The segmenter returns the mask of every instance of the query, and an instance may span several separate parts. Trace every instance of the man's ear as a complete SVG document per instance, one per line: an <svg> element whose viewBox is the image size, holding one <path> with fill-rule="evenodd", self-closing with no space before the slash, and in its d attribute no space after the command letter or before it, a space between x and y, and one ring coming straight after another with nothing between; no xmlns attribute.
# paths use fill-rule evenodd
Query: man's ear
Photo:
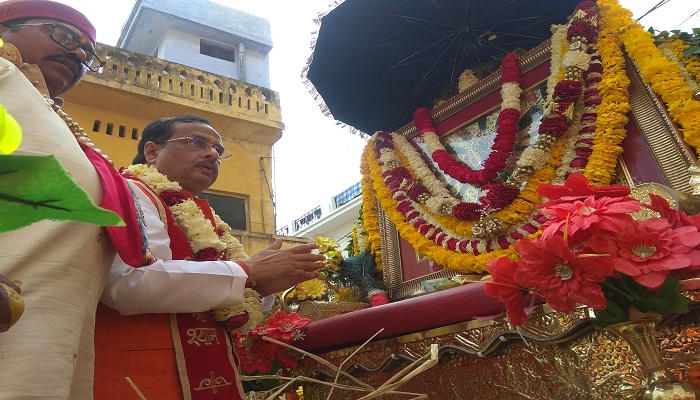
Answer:
<svg viewBox="0 0 700 400"><path fill-rule="evenodd" d="M148 165L154 164L157 160L158 156L158 152L161 148L161 146L151 141L149 141L144 144L144 156Z"/></svg>

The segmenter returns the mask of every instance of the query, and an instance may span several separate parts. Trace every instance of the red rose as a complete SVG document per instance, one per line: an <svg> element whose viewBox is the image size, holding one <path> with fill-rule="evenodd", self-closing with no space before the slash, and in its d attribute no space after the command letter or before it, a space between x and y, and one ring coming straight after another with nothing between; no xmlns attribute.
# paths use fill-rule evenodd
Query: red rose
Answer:
<svg viewBox="0 0 700 400"><path fill-rule="evenodd" d="M180 203L184 201L185 198L182 192L174 190L167 190L160 193L160 196L165 202L168 206L173 206Z"/></svg>
<svg viewBox="0 0 700 400"><path fill-rule="evenodd" d="M460 220L470 221L479 219L480 215L480 206L475 203L463 203L458 204L452 208L452 215L456 218Z"/></svg>
<svg viewBox="0 0 700 400"><path fill-rule="evenodd" d="M194 258L198 261L214 261L219 259L219 253L214 249L209 247L198 251Z"/></svg>
<svg viewBox="0 0 700 400"><path fill-rule="evenodd" d="M581 36L586 38L589 43L595 43L597 39L598 34L598 30L594 26L587 22L581 21L583 20L579 20L572 23L569 28L567 32L567 40L571 41L574 36Z"/></svg>
<svg viewBox="0 0 700 400"><path fill-rule="evenodd" d="M554 91L554 97L559 103L564 102L575 102L580 96L582 89L583 84L579 81L571 80L566 79L556 84Z"/></svg>
<svg viewBox="0 0 700 400"><path fill-rule="evenodd" d="M501 209L505 207L518 197L519 193L519 189L515 188L509 188L502 184L496 184L492 185L487 185L482 188L488 190L488 192L481 202L495 209Z"/></svg>
<svg viewBox="0 0 700 400"><path fill-rule="evenodd" d="M249 316L247 312L242 313L244 314L240 314L230 318L225 321L218 321L225 329L234 329L238 328L242 326L249 320Z"/></svg>

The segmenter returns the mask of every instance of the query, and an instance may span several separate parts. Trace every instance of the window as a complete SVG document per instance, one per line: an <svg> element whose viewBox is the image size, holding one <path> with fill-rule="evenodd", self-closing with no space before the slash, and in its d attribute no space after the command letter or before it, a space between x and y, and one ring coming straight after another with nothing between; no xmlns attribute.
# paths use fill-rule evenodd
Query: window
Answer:
<svg viewBox="0 0 700 400"><path fill-rule="evenodd" d="M227 61L232 62L236 62L236 53L234 48L229 48L219 45L202 41L200 41L200 54Z"/></svg>
<svg viewBox="0 0 700 400"><path fill-rule="evenodd" d="M208 193L201 193L199 197L206 199L214 210L232 229L241 230L247 230L247 217L245 204L245 200L241 198L219 195Z"/></svg>

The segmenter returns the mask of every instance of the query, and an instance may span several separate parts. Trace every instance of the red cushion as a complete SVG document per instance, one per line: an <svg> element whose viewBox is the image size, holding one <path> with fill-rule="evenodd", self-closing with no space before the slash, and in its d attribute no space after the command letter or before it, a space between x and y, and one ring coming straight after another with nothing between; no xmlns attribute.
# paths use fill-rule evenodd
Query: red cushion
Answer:
<svg viewBox="0 0 700 400"><path fill-rule="evenodd" d="M483 292L483 283L470 283L462 286L378 306L352 312L317 321L313 321L303 328L305 335L304 340L294 342L295 346L314 353L321 353L364 343L368 339L380 329L385 328L375 339L385 339L425 330L467 321L474 318L501 314L505 309L504 304Z"/></svg>

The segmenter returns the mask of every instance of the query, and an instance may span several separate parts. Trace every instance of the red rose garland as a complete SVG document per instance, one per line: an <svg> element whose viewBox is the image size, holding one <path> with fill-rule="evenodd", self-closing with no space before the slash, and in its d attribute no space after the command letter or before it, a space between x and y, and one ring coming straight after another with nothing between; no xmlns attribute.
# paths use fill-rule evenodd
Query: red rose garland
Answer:
<svg viewBox="0 0 700 400"><path fill-rule="evenodd" d="M513 154L516 136L519 131L518 122L520 115L520 109L512 107L508 103L499 113L497 125L497 133L492 146L492 150L485 162L483 168L479 170L474 170L460 160L456 159L441 146L435 148L430 155L444 173L462 183L468 183L474 185L483 185L491 182L498 178L500 173L506 167L508 158ZM509 52L502 60L502 96L504 103L519 102L521 76L518 61L518 54ZM428 133L435 134L435 129L428 108L420 108L414 112L414 124L419 130L421 135ZM461 207L460 215L473 214L471 211L474 207L470 205ZM517 90L511 90L509 94L508 84L518 84ZM508 95L513 95L517 99L508 99Z"/></svg>

